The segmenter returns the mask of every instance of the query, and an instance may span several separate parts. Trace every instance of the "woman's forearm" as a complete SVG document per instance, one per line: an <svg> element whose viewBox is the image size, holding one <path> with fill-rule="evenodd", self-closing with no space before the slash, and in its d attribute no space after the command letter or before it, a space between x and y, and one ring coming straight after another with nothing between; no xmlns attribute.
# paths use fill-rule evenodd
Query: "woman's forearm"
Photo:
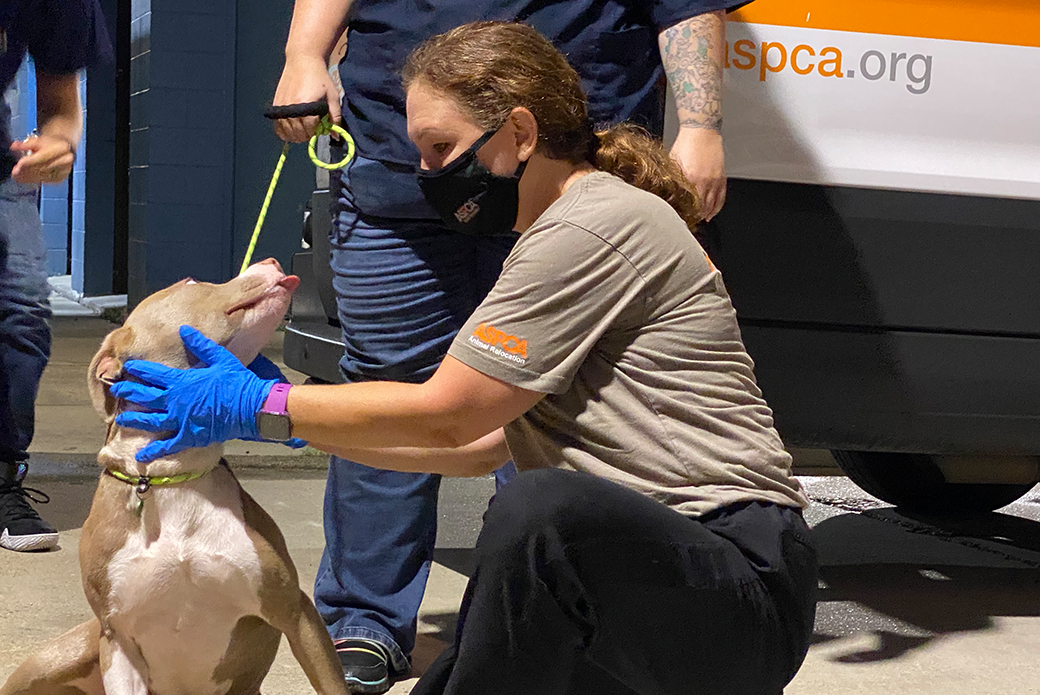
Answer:
<svg viewBox="0 0 1040 695"><path fill-rule="evenodd" d="M371 467L405 472L434 473L451 477L477 477L489 474L511 458L501 428L463 447L449 448L427 448L405 447L362 449L349 449L332 446L325 446L320 443L310 442L311 446L331 454Z"/></svg>
<svg viewBox="0 0 1040 695"><path fill-rule="evenodd" d="M347 449L362 449L396 447L451 448L464 445L496 428L490 426L467 442L453 425L466 416L460 412L445 412L433 402L423 385L388 382L369 382L334 386L295 386L289 393L287 408L293 423L294 435L311 442L320 442L332 447Z"/></svg>
<svg viewBox="0 0 1040 695"><path fill-rule="evenodd" d="M422 384L387 382L369 382L335 385L296 385L289 391L287 405L295 436L310 442L316 442L329 449L349 450L390 448L451 449L464 447L497 430L519 417L538 402L545 394L526 390L492 378L448 356L429 380Z"/></svg>

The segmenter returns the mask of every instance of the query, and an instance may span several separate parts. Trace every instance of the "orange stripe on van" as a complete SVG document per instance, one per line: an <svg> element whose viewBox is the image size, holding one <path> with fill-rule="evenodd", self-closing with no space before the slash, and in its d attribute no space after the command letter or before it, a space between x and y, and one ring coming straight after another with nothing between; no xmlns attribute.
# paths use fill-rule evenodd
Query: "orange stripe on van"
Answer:
<svg viewBox="0 0 1040 695"><path fill-rule="evenodd" d="M730 20L750 23L865 33L1034 47L1040 47L1040 2L1035 0L865 0L757 0L730 15Z"/></svg>

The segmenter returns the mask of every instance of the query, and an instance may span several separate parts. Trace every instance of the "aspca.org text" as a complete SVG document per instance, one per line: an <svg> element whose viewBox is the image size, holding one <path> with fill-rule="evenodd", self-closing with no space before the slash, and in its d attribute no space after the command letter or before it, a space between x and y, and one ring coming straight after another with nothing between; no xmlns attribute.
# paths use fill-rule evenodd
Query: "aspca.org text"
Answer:
<svg viewBox="0 0 1040 695"><path fill-rule="evenodd" d="M926 93L931 85L933 56L918 53L912 55L905 52L870 50L863 52L855 63L846 65L845 57L840 47L828 46L819 49L804 43L792 47L777 41L763 41L759 43L748 39L741 39L732 43L726 42L725 68L746 71L757 70L759 79L764 82L771 73L780 73L786 70L800 76L816 76L828 78L863 79L874 82L883 81L903 83L910 93L918 95Z"/></svg>

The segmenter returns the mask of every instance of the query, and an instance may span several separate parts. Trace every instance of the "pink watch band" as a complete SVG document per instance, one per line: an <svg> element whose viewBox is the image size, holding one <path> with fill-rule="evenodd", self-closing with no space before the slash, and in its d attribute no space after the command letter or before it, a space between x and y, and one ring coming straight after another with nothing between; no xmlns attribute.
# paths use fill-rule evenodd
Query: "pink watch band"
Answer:
<svg viewBox="0 0 1040 695"><path fill-rule="evenodd" d="M268 395L260 412L280 415L287 414L287 403L288 393L292 386L291 384L283 383L278 383L273 386Z"/></svg>

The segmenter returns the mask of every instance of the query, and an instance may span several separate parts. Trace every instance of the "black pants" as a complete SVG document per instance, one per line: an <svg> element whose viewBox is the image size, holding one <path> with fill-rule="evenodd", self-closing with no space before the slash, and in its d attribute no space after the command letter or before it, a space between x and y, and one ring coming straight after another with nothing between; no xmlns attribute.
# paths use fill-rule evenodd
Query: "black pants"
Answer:
<svg viewBox="0 0 1040 695"><path fill-rule="evenodd" d="M477 543L477 567L463 598L456 640L419 680L411 695L681 695L779 695L801 665L809 645L815 612L816 558L807 527L797 510L761 503L734 505L694 521L640 494L592 475L556 470L525 471L495 496Z"/></svg>

